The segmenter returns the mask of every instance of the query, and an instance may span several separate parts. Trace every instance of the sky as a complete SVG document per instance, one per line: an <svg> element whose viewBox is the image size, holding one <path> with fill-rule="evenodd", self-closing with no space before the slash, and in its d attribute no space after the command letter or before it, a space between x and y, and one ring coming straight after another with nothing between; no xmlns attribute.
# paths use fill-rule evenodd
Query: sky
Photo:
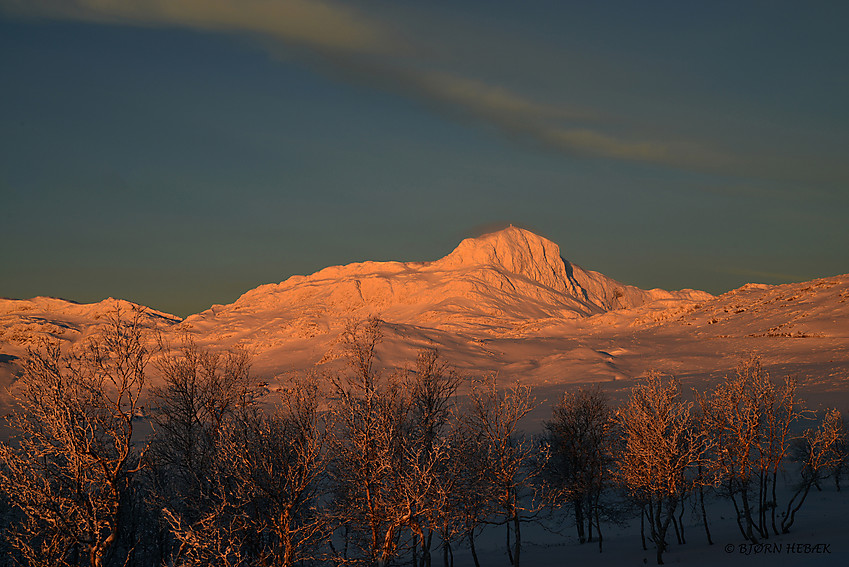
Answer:
<svg viewBox="0 0 849 567"><path fill-rule="evenodd" d="M696 288L719 294L749 282L774 284L849 273L849 33L849 2L656 1L331 0L0 0L0 296L18 298L48 295L89 303L116 296L182 316L233 301L248 289L333 265L369 260L432 261L449 253L462 239L513 223L552 239L570 261L640 288Z"/></svg>

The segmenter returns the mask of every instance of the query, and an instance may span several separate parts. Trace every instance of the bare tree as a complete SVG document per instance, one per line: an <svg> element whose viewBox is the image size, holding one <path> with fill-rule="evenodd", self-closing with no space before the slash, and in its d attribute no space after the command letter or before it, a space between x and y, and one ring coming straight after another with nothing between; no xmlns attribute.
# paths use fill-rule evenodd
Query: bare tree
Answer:
<svg viewBox="0 0 849 567"><path fill-rule="evenodd" d="M531 479L536 472L529 468L534 459L534 446L524 439L518 424L535 407L529 386L518 384L506 389L498 389L494 377L485 381L474 383L469 398L470 407L463 419L469 431L469 438L475 438L481 443L482 449L480 456L484 459L484 474L490 485L486 492L495 498L494 505L507 529L507 552L512 565L519 567L521 555L521 524L523 514L535 509L532 505L523 501L523 489L531 485Z"/></svg>
<svg viewBox="0 0 849 567"><path fill-rule="evenodd" d="M792 496L788 501L781 525L781 532L787 534L795 521L796 514L804 503L811 488L824 478L845 455L841 455L841 444L845 443L846 436L842 416L836 408L827 411L819 427L815 429L807 429L799 440L794 458L800 465L800 479Z"/></svg>
<svg viewBox="0 0 849 567"><path fill-rule="evenodd" d="M166 344L161 347L168 353L156 362L163 379L163 385L151 388L153 406L152 417L157 430L149 453L160 475L159 491L166 500L163 504L174 510L174 498L182 502L200 503L211 488L210 474L215 456L215 446L224 425L232 416L255 403L258 391L250 372L250 357L245 350L234 350L220 353L201 348L187 335L180 348L172 351Z"/></svg>
<svg viewBox="0 0 849 567"><path fill-rule="evenodd" d="M451 554L451 541L456 532L454 519L448 512L449 501L455 490L457 476L449 439L453 416L453 400L460 381L457 375L439 355L435 349L424 349L418 353L414 369L408 374L407 387L411 405L409 437L406 441L406 455L409 462L404 469L409 471L403 484L410 500L416 502L415 520L410 522L410 527L418 539L418 545L422 553L421 565L427 567L431 564L431 545L434 532L439 533L444 553Z"/></svg>
<svg viewBox="0 0 849 567"><path fill-rule="evenodd" d="M708 422L704 413L704 404L702 402L693 417L693 428L703 434L696 437L695 442L701 445L697 450L698 458L695 475L692 479L694 490L697 494L699 511L708 544L713 545L713 541L709 525L706 503L707 496L713 493L719 481L718 456L719 446L711 439Z"/></svg>
<svg viewBox="0 0 849 567"><path fill-rule="evenodd" d="M451 432L448 445L449 449L448 468L446 476L449 481L445 491L445 506L443 510L445 525L443 537L450 540L456 535L460 539L468 542L475 566L480 567L475 540L485 524L498 512L497 499L500 493L490 473L488 444L482 431L470 429L469 424L461 422Z"/></svg>
<svg viewBox="0 0 849 567"><path fill-rule="evenodd" d="M385 376L376 366L377 348L382 338L381 322L375 318L362 322L349 324L342 337L350 372L333 380L337 400L332 405L335 426L333 471L336 485L338 522L347 533L364 534L361 551L368 562L382 566L408 549L425 566L430 565L434 533L438 533L445 555L451 555L450 541L454 534L453 523L446 512L455 481L449 437L453 398L459 383L457 376L439 357L436 351L427 349L420 352L413 368Z"/></svg>
<svg viewBox="0 0 849 567"><path fill-rule="evenodd" d="M753 542L769 537L771 525L774 534L779 534L775 513L778 506L777 489L779 475L794 438L793 427L804 415L804 409L796 394L796 382L790 378L777 385L762 367L759 359L755 356L742 360L735 374L727 376L715 389L710 398L700 398L705 433L717 442L717 451L713 473L734 505L740 530L746 539Z"/></svg>
<svg viewBox="0 0 849 567"><path fill-rule="evenodd" d="M365 534L364 553L372 565L384 565L396 555L400 531L414 521L416 512L405 497L401 480L405 458L405 440L410 425L409 416L412 408L399 376L384 377L375 367L376 349L382 338L381 321L373 318L361 323L350 323L341 337L351 372L333 380L337 400L333 406L336 434L333 439L334 466L333 471L337 497L336 506L337 522L356 534Z"/></svg>
<svg viewBox="0 0 849 567"><path fill-rule="evenodd" d="M276 413L269 415L256 406L249 406L239 410L226 420L216 443L213 464L214 489L210 497L210 505L196 522L189 524L168 509L166 515L182 545L179 563L183 565L263 565L277 567L290 567L299 561L314 559L319 545L327 538L324 517L319 509L326 463L325 446L327 428L319 409L318 386L313 376L294 380L283 396L283 404Z"/></svg>
<svg viewBox="0 0 849 567"><path fill-rule="evenodd" d="M185 336L180 347L174 349L160 340L160 346L165 354L154 363L162 378L162 384L151 388L152 416L155 431L148 454L148 460L152 465L146 469L146 481L153 497L150 505L158 511L166 509L183 524L192 525L212 510L214 493L217 487L215 475L218 444L225 426L235 414L254 405L259 393L250 371L250 356L242 349L223 352L215 352L199 347L189 336ZM161 561L172 561L181 543L175 539L169 522L161 517L158 535Z"/></svg>
<svg viewBox="0 0 849 567"><path fill-rule="evenodd" d="M837 492L841 492L841 479L846 473L849 462L849 425L845 414L842 414L841 421L841 429L842 433L835 447L836 457L836 461L833 466L831 474L834 481Z"/></svg>
<svg viewBox="0 0 849 567"><path fill-rule="evenodd" d="M593 541L593 527L601 549L602 536L600 528L600 499L610 481L609 472L612 461L614 414L602 392L596 388L591 390L581 389L574 393L566 392L553 410L552 420L545 422L546 434L543 441L550 455L545 468L548 494L555 504L566 501L572 504L579 542Z"/></svg>
<svg viewBox="0 0 849 567"><path fill-rule="evenodd" d="M635 499L645 503L651 538L656 547L658 564L663 564L663 554L667 548L666 535L682 496L690 486L686 475L699 460L699 451L703 444L698 441L691 422L691 405L681 399L678 382L674 380L664 380L658 372L650 372L641 383L635 386L626 405L617 412L617 420L623 432L625 445L617 460L619 477Z"/></svg>
<svg viewBox="0 0 849 567"><path fill-rule="evenodd" d="M0 488L23 516L23 521L11 527L11 543L31 566L88 565L99 567L108 563L116 554L116 544L123 529L120 511L127 498L145 448L136 445L134 419L146 380L146 367L151 356L142 328L142 311L134 310L127 318L120 310L110 315L104 329L82 346L64 353L58 344L48 343L28 353L20 380L19 409L11 417L11 425L17 432L14 445L0 445L0 459L5 465L0 471Z"/></svg>

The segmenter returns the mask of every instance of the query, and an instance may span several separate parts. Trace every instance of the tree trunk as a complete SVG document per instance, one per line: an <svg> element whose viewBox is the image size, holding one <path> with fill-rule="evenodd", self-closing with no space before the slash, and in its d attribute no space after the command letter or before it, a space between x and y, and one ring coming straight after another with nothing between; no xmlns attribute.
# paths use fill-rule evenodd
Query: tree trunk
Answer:
<svg viewBox="0 0 849 567"><path fill-rule="evenodd" d="M471 551L475 567L480 567L480 565L476 551L474 533L474 529L469 531L468 536Z"/></svg>
<svg viewBox="0 0 849 567"><path fill-rule="evenodd" d="M391 560L393 553L397 526L391 524L387 529L379 551L379 561L376 563L381 567L387 565Z"/></svg>
<svg viewBox="0 0 849 567"><path fill-rule="evenodd" d="M291 567L294 563L294 548L292 540L291 519L290 510L285 510L282 514L280 520L281 524L280 537L284 550L281 565L285 567Z"/></svg>
<svg viewBox="0 0 849 567"><path fill-rule="evenodd" d="M772 477L771 496L771 522L772 528L774 535L779 535L780 532L778 531L776 521L777 497L776 493L777 475L777 467L773 473Z"/></svg>
<svg viewBox="0 0 849 567"><path fill-rule="evenodd" d="M603 552L602 551L602 544L603 538L601 529L600 525L600 521L599 508L598 501L596 501L594 506L596 529L597 533L599 553Z"/></svg>
<svg viewBox="0 0 849 567"><path fill-rule="evenodd" d="M735 511L736 515L736 521L739 529L743 538L748 541L748 537L745 530L743 522L742 513L733 492L730 493L730 498L734 506Z"/></svg>
<svg viewBox="0 0 849 567"><path fill-rule="evenodd" d="M658 501L657 510L657 519L658 524L656 533L658 537L656 541L657 553L657 561L659 565L663 564L662 555L665 551L667 547L666 540L666 536L669 525L674 518L674 514L677 503L677 499L667 502L667 511L664 518L662 517L663 503Z"/></svg>
<svg viewBox="0 0 849 567"><path fill-rule="evenodd" d="M768 539L769 531L766 524L767 496L768 492L767 488L768 480L765 471L761 471L758 478L759 480L758 516L757 529L763 539Z"/></svg>
<svg viewBox="0 0 849 567"><path fill-rule="evenodd" d="M514 510L514 518L513 518L515 529L515 547L514 556L515 560L514 567L520 567L521 538L520 525L520 518L518 510Z"/></svg>
<svg viewBox="0 0 849 567"><path fill-rule="evenodd" d="M369 519L371 535L371 554L373 562L377 563L380 545L379 528L370 482L365 484L365 492L366 502L369 514Z"/></svg>
<svg viewBox="0 0 849 567"><path fill-rule="evenodd" d="M699 488L699 497L702 519L707 539L708 545L713 545L708 523L704 498L704 488L700 483Z"/></svg>
<svg viewBox="0 0 849 567"><path fill-rule="evenodd" d="M512 550L512 547L510 535L511 528L509 519L505 522L506 532L506 546L508 557L510 564L516 567Z"/></svg>
<svg viewBox="0 0 849 567"><path fill-rule="evenodd" d="M453 551L449 543L446 539L443 543L443 553L444 567L453 567Z"/></svg>
<svg viewBox="0 0 849 567"><path fill-rule="evenodd" d="M680 544L686 544L684 524L683 523L683 516L685 509L685 503L684 501L685 495L682 493L679 505L678 522L680 529Z"/></svg>
<svg viewBox="0 0 849 567"><path fill-rule="evenodd" d="M428 536L422 543L422 563L423 567L431 567L431 554L430 550L432 541L433 531L429 530Z"/></svg>
<svg viewBox="0 0 849 567"><path fill-rule="evenodd" d="M781 524L782 533L787 534L795 521L795 514L800 509L806 498L810 490L812 483L808 481L805 485L804 489L801 493L801 498L795 506L792 505L796 499L800 494L798 490L788 503L787 510L785 517Z"/></svg>
<svg viewBox="0 0 849 567"><path fill-rule="evenodd" d="M423 560L421 566L418 559L418 542L416 538L413 538L412 545L412 567L423 567Z"/></svg>
<svg viewBox="0 0 849 567"><path fill-rule="evenodd" d="M752 513L748 498L748 491L744 488L741 492L741 498L743 506L744 518L746 522L746 526L745 537L751 542L757 544L759 540L754 536L753 527L754 522L752 518Z"/></svg>
<svg viewBox="0 0 849 567"><path fill-rule="evenodd" d="M91 547L89 555L90 557L90 563L92 567L103 567L105 557L113 544L117 538L117 525L113 525L109 535L102 541L97 543Z"/></svg>
<svg viewBox="0 0 849 567"><path fill-rule="evenodd" d="M647 512L648 510L647 519L649 520L650 536L651 541L657 546L658 535L657 528L658 524L657 520L655 516L655 507L650 497L647 503Z"/></svg>
<svg viewBox="0 0 849 567"><path fill-rule="evenodd" d="M582 544L586 542L586 538L585 534L582 502L582 498L573 500L575 512L575 520L579 542Z"/></svg>

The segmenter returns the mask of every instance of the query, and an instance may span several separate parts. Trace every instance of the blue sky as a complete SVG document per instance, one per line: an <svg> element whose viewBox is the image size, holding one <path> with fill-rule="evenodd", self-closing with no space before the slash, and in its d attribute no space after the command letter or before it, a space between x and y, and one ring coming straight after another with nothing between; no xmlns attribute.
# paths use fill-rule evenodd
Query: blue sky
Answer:
<svg viewBox="0 0 849 567"><path fill-rule="evenodd" d="M433 260L446 254L463 238L511 222L557 241L566 259L640 287L699 288L718 294L748 282L783 283L849 272L849 141L849 5L844 2L644 2L324 0L0 0L0 194L2 198L0 297L50 295L87 302L118 296L182 316L234 299L250 288L331 265L367 260Z"/></svg>

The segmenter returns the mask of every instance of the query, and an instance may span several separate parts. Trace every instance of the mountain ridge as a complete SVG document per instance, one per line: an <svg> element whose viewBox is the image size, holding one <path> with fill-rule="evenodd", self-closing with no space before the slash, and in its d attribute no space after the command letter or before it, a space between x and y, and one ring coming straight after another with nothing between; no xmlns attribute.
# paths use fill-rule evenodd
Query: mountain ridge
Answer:
<svg viewBox="0 0 849 567"><path fill-rule="evenodd" d="M240 342L263 341L268 335L302 338L328 333L343 326L346 320L378 315L395 322L429 328L496 335L527 327L542 327L562 321L588 317L616 309L638 307L658 300L685 302L708 300L712 295L698 291L643 290L570 263L562 257L559 245L546 238L513 226L462 241L446 256L429 262L363 262L327 267L312 274L292 276L281 282L261 285L245 292L231 304L214 306L183 319L148 308L149 315L157 317L159 326L176 325L184 331L226 339L238 336ZM94 304L79 304L51 298L34 298L30 300L7 300L0 313L21 312L19 320L5 324L19 339L40 332L57 338L80 335L109 311L123 305L125 311L135 304L110 298Z"/></svg>
<svg viewBox="0 0 849 567"><path fill-rule="evenodd" d="M242 306L293 289L326 284L335 280L345 288L331 297L331 301L340 300L348 291L367 303L372 301L379 307L387 301L381 301L381 287L404 303L411 294L419 293L429 284L437 283L438 274L450 274L467 285L459 285L453 290L459 297L474 292L475 284L492 286L496 290L522 292L535 300L544 299L557 303L556 294L565 294L560 300L582 317L621 307L634 307L654 300L675 298L703 300L713 296L698 290L667 291L663 290L645 290L619 282L597 272L586 270L562 258L559 246L550 240L526 230L511 226L503 230L464 240L450 253L443 258L427 262L363 262L328 267L306 276L297 275L277 284L265 284L248 291L231 304ZM421 276L421 282L411 282L411 276ZM228 306L213 306L207 313Z"/></svg>

